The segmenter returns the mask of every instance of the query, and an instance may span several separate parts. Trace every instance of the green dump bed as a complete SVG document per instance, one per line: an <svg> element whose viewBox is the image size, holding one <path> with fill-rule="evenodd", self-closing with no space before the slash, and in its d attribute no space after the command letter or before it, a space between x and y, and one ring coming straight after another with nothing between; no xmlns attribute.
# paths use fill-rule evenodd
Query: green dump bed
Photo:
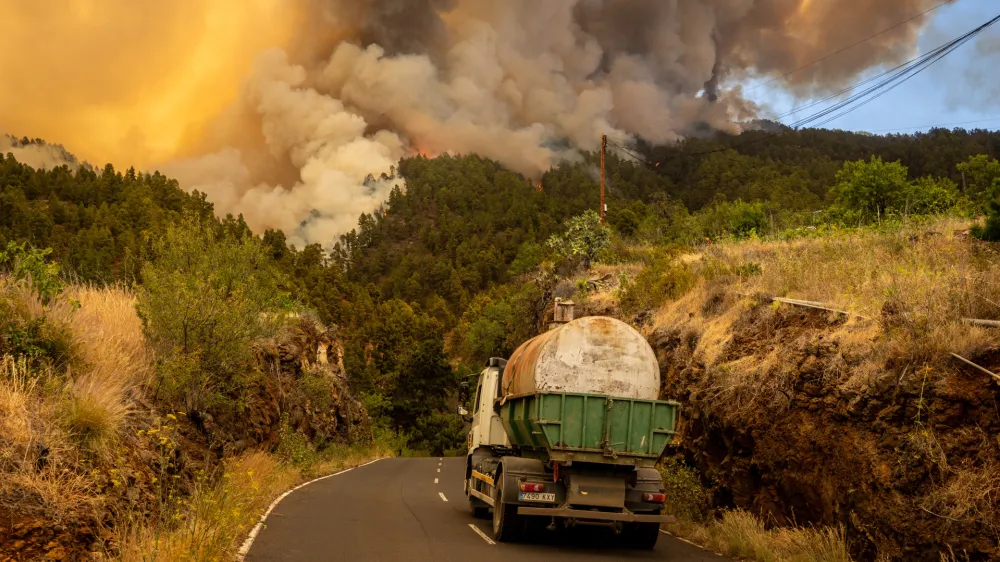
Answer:
<svg viewBox="0 0 1000 562"><path fill-rule="evenodd" d="M604 395L565 393L538 393L502 400L499 411L504 428L512 444L525 450L534 452L546 460L586 462L648 466L655 464L674 435L678 402L615 398Z"/></svg>

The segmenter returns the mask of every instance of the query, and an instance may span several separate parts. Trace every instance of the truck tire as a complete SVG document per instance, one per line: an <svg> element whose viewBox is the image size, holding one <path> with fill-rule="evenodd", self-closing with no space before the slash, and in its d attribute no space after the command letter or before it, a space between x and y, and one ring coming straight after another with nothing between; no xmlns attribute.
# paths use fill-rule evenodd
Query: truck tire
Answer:
<svg viewBox="0 0 1000 562"><path fill-rule="evenodd" d="M517 505L504 503L503 491L505 474L501 474L495 489L492 530L494 539L500 542L513 542L519 540L523 534L524 528L524 523L523 518L519 517L517 513Z"/></svg>
<svg viewBox="0 0 1000 562"><path fill-rule="evenodd" d="M622 538L626 546L637 549L650 550L654 548L658 539L660 532L660 527L659 523L627 523L624 527L622 533Z"/></svg>

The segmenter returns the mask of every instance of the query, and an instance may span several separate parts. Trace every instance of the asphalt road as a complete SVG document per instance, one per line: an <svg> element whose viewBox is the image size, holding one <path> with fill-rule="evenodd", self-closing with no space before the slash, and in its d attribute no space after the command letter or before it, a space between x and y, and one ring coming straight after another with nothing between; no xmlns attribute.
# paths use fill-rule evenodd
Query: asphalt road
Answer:
<svg viewBox="0 0 1000 562"><path fill-rule="evenodd" d="M547 533L526 544L493 543L490 539L490 520L473 519L463 490L464 458L412 458L383 460L309 485L294 492L279 503L270 514L245 558L249 562L290 561L444 561L456 560L493 561L625 560L695 561L718 561L723 559L665 534L661 536L654 551L639 551L621 547L601 529L586 526L569 533Z"/></svg>

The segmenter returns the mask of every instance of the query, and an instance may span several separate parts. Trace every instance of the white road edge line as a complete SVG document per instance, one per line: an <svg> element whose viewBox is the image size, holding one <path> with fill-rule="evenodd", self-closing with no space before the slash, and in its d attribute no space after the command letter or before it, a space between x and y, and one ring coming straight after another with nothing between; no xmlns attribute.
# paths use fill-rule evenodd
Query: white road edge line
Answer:
<svg viewBox="0 0 1000 562"><path fill-rule="evenodd" d="M237 553L237 560L242 561L249 551L256 537L262 528L265 521L272 511L281 501L292 493L308 485L342 474L349 472L355 469L370 465L384 459L376 459L367 463L308 481L293 488L285 492L272 502L260 519L256 526L252 529L247 538L241 546Z"/></svg>
<svg viewBox="0 0 1000 562"><path fill-rule="evenodd" d="M438 484L439 483L439 479L437 478L435 478L434 481L435 484Z"/></svg>
<svg viewBox="0 0 1000 562"><path fill-rule="evenodd" d="M712 552L718 556L723 557L724 555L720 553L711 550L703 546L698 544L665 530L661 529L660 528L660 532L688 544L696 547L704 551L708 552Z"/></svg>
<svg viewBox="0 0 1000 562"><path fill-rule="evenodd" d="M496 543L490 538L480 529L474 524L469 523L469 526L473 531L481 537L484 541L490 545L495 545Z"/></svg>
<svg viewBox="0 0 1000 562"><path fill-rule="evenodd" d="M439 495L441 499L445 502L448 502L448 500L442 492L439 492Z"/></svg>

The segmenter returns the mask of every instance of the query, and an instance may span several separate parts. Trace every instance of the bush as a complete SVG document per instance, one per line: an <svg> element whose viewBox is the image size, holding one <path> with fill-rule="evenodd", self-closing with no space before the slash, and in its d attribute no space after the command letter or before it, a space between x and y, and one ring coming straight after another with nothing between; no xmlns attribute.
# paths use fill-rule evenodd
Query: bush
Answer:
<svg viewBox="0 0 1000 562"><path fill-rule="evenodd" d="M168 228L163 238L153 241L154 259L142 268L143 286L138 297L137 309L147 338L161 360L159 367L159 388L171 402L180 403L190 412L199 412L222 406L240 406L240 396L253 379L256 368L251 343L256 339L273 333L281 320L281 304L285 302L278 288L278 279L268 255L260 241L250 236L241 238L208 222L188 217L182 224Z"/></svg>
<svg viewBox="0 0 1000 562"><path fill-rule="evenodd" d="M610 244L611 237L609 228L601 223L600 217L594 210L589 210L580 215L566 221L566 232L562 235L552 235L548 241L548 245L565 260L580 260L580 264L585 268L589 268L591 263L601 251Z"/></svg>
<svg viewBox="0 0 1000 562"><path fill-rule="evenodd" d="M619 290L619 303L623 313L629 316L645 310L655 310L665 302L679 298L695 285L696 277L688 265L677 262L671 258L661 257L645 268L632 280L620 285Z"/></svg>
<svg viewBox="0 0 1000 562"><path fill-rule="evenodd" d="M52 249L28 249L25 243L17 244L13 242L9 242L5 250L0 250L0 267L10 273L15 281L28 281L31 287L38 295L43 305L47 305L64 291L65 285L59 276L61 268L57 263L47 261L47 256L51 255Z"/></svg>
<svg viewBox="0 0 1000 562"><path fill-rule="evenodd" d="M974 226L972 232L974 236L983 240L993 242L1000 242L1000 198L992 202L990 206L990 210L986 220L985 226L978 225Z"/></svg>
<svg viewBox="0 0 1000 562"><path fill-rule="evenodd" d="M701 523L708 521L711 511L711 498L707 490L703 487L699 473L695 468L687 466L680 457L671 457L664 460L659 468L667 498L666 507L667 512L681 520Z"/></svg>
<svg viewBox="0 0 1000 562"><path fill-rule="evenodd" d="M761 234L770 227L770 210L766 204L761 202L755 202L751 203L738 200L733 202L724 202L716 204L699 212L696 217L705 235L713 239L729 236L739 239L751 237Z"/></svg>
<svg viewBox="0 0 1000 562"><path fill-rule="evenodd" d="M844 166L836 175L837 185L833 188L836 195L836 202L844 208L861 213L866 220L882 219L891 209L901 209L909 189L907 168L899 162L884 163L880 157L872 156L870 161L845 162Z"/></svg>

